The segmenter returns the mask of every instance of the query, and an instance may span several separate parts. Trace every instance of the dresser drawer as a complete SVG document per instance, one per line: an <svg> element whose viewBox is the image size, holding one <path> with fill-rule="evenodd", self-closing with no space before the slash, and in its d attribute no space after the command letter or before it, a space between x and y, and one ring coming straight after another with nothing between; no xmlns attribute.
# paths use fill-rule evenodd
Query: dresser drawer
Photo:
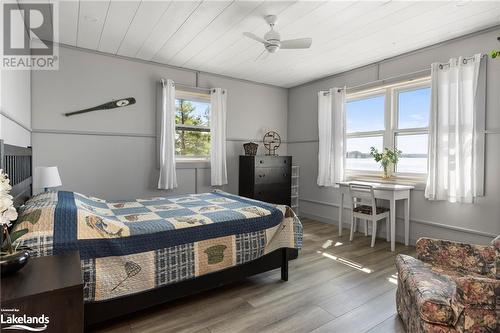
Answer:
<svg viewBox="0 0 500 333"><path fill-rule="evenodd" d="M289 185L291 181L290 169L286 168L262 168L258 167L260 168L255 168L255 184L284 184Z"/></svg>
<svg viewBox="0 0 500 333"><path fill-rule="evenodd" d="M285 187L280 188L280 187L276 188L275 186L270 187L265 185L258 185L255 190L254 199L266 202L275 204L279 204L290 205L290 194L289 190Z"/></svg>
<svg viewBox="0 0 500 333"><path fill-rule="evenodd" d="M291 167L291 157L287 156L256 156L255 159L255 167Z"/></svg>

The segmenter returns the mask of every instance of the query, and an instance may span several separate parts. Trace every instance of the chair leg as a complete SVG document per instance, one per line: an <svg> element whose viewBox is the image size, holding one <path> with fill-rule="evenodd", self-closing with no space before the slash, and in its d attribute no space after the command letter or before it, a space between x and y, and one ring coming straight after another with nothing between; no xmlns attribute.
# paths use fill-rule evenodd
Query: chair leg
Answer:
<svg viewBox="0 0 500 333"><path fill-rule="evenodd" d="M390 242L390 223L389 216L388 216L385 218L386 222L386 241L389 242Z"/></svg>
<svg viewBox="0 0 500 333"><path fill-rule="evenodd" d="M353 239L354 229L355 220L353 215L351 211L351 219L350 236L350 241L354 240Z"/></svg>
<svg viewBox="0 0 500 333"><path fill-rule="evenodd" d="M373 219L372 222L372 234L371 247L374 247L375 243L376 234L377 226L377 220Z"/></svg>
<svg viewBox="0 0 500 333"><path fill-rule="evenodd" d="M365 225L365 231L364 229L365 233L365 236L368 236L368 219L364 219Z"/></svg>

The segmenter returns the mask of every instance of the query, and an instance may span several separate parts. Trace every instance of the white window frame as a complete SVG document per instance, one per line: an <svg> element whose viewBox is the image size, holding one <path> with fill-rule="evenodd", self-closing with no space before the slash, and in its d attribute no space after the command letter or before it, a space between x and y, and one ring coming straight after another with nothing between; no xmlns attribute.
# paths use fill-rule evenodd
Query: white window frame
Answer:
<svg viewBox="0 0 500 333"><path fill-rule="evenodd" d="M177 90L175 100L181 99L189 101L201 102L210 104L210 95L196 92L184 91ZM210 158L210 155L206 156L193 156L175 155L176 162L209 162ZM175 130L181 129L193 131L197 131L211 133L211 126L191 125L175 124ZM211 123L211 113L210 115L210 125Z"/></svg>
<svg viewBox="0 0 500 333"><path fill-rule="evenodd" d="M430 77L422 78L378 87L348 94L345 103L357 100L384 95L384 130L345 133L346 138L356 138L382 136L383 140L383 148L394 149L397 135L428 134L428 127L399 129L398 127L399 113L399 100L398 102L399 93L423 88L430 87ZM393 176L392 181L403 180L421 183L425 181L428 173L409 173L397 172L392 165L390 171ZM376 178L380 180L381 171L365 170L358 170L346 169L346 179L365 179Z"/></svg>

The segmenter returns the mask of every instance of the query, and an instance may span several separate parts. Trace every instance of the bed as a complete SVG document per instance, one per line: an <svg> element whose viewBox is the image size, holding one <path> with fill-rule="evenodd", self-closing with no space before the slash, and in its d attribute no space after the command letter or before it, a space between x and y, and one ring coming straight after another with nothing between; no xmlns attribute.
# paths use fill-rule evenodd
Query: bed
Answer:
<svg viewBox="0 0 500 333"><path fill-rule="evenodd" d="M251 275L280 267L282 280L288 280L288 261L296 258L302 242L302 227L299 220L289 207L269 204L219 191L210 193L192 194L172 197L141 199L125 202L111 202L74 192L59 191L42 193L29 198L19 210L20 214L13 231L21 235L15 243L30 247L33 256L54 255L76 250L80 253L84 281L85 321L87 326L171 300L238 280Z"/></svg>

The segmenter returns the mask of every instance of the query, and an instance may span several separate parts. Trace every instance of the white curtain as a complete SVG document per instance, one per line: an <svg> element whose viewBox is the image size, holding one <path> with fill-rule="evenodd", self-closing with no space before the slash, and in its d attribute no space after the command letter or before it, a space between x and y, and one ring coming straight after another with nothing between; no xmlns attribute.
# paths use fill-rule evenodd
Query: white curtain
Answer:
<svg viewBox="0 0 500 333"><path fill-rule="evenodd" d="M318 173L317 184L321 186L335 186L336 182L342 181L344 177L345 151L345 89L339 88L333 88L326 92L321 90L318 94L318 122L319 144L318 167Z"/></svg>
<svg viewBox="0 0 500 333"><path fill-rule="evenodd" d="M162 86L161 123L160 152L160 174L158 184L158 189L172 189L177 187L175 160L175 115L176 111L175 104L175 86L172 80L162 80L161 81Z"/></svg>
<svg viewBox="0 0 500 333"><path fill-rule="evenodd" d="M425 192L425 197L431 200L446 200L450 202L472 203L475 197L484 195L484 140L485 118L485 95L486 77L485 66L481 64L482 55L478 54L471 58L453 58L446 64L432 64L431 73L432 77L431 110L429 125L429 143L428 176Z"/></svg>
<svg viewBox="0 0 500 333"><path fill-rule="evenodd" d="M220 88L214 88L211 92L211 117L210 121L211 127L211 186L217 186L227 184L226 153L226 117L227 91Z"/></svg>

